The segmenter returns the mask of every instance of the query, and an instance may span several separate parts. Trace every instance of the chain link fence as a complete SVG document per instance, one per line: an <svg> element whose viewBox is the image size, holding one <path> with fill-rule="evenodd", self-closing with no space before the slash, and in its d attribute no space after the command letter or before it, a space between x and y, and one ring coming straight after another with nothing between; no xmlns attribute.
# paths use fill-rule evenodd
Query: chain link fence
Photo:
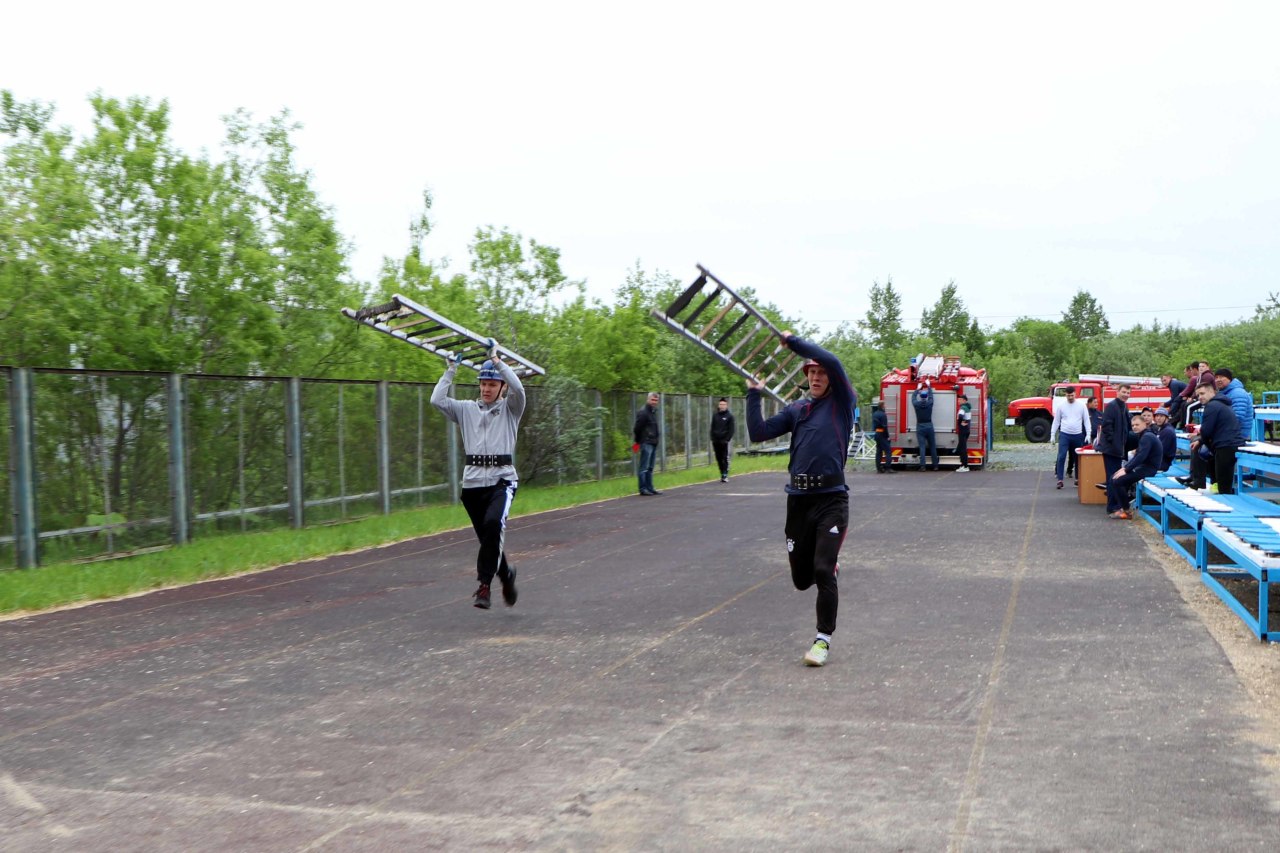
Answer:
<svg viewBox="0 0 1280 853"><path fill-rule="evenodd" d="M185 542L192 538L338 522L379 513L458 501L463 449L455 427L430 405L431 384L366 381L43 369L0 367L7 416L1 419L0 497L11 510L0 524L0 568L109 557ZM647 392L597 392L554 376L528 391L516 454L522 484L562 484L634 475L632 425ZM670 394L659 404L664 433L657 464L660 471L714 464L708 431L719 397ZM736 447L747 448L745 397L729 399L737 424ZM474 399L476 387L458 384L454 396ZM763 399L766 418L777 410L776 402Z"/></svg>

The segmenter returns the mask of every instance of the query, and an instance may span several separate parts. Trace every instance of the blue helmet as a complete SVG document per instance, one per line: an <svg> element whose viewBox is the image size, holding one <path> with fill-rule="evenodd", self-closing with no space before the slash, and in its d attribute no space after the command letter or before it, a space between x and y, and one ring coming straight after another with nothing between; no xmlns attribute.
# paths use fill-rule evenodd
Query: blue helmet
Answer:
<svg viewBox="0 0 1280 853"><path fill-rule="evenodd" d="M482 365L479 371L478 380L486 380L505 381L498 369L496 364L492 361L485 361Z"/></svg>

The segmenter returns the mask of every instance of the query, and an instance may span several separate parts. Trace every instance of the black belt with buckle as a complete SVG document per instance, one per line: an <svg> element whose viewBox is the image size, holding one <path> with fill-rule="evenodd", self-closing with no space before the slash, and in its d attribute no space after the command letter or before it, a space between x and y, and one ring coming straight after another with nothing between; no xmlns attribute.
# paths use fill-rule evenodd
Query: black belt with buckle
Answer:
<svg viewBox="0 0 1280 853"><path fill-rule="evenodd" d="M465 463L470 466L487 467L495 467L510 466L513 462L513 458L511 454L488 455L473 455L469 454L465 456Z"/></svg>
<svg viewBox="0 0 1280 853"><path fill-rule="evenodd" d="M845 485L845 478L843 472L836 474L791 474L790 479L792 488L802 491L808 491Z"/></svg>

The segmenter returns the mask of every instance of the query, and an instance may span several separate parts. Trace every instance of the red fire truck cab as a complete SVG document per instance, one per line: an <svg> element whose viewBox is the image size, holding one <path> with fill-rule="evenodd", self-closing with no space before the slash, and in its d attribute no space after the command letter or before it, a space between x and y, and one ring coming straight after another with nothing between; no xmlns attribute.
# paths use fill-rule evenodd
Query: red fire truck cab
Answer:
<svg viewBox="0 0 1280 853"><path fill-rule="evenodd" d="M1133 412L1148 406L1154 409L1167 403L1170 394L1159 378L1102 374L1081 374L1078 381L1057 382L1050 388L1047 396L1018 399L1009 403L1005 425L1021 425L1029 442L1041 443L1049 440L1056 401L1064 399L1068 388L1074 388L1079 399L1096 398L1099 410L1115 397L1116 386L1127 383L1132 388L1127 407Z"/></svg>
<svg viewBox="0 0 1280 853"><path fill-rule="evenodd" d="M937 355L919 355L908 368L890 370L881 380L880 397L887 419L893 465L903 465L910 456L912 465L920 462L915 413L910 397L927 379L934 395L933 421L941 463L958 466L966 463L971 468L983 467L986 461L990 425L987 417L989 390L986 370L963 366L958 357ZM958 396L964 394L971 409L972 418L967 447L967 460L960 460L957 454L957 426Z"/></svg>

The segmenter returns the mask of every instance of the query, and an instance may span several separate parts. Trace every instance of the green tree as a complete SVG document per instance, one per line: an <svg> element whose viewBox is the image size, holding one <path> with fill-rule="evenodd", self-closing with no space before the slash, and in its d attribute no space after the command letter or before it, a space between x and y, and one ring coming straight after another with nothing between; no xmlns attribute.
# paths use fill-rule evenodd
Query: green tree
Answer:
<svg viewBox="0 0 1280 853"><path fill-rule="evenodd" d="M237 113L230 121L229 139L233 163L240 168L244 191L258 190L257 208L264 227L266 248L272 260L270 282L275 293L271 301L282 342L263 367L270 372L325 376L348 372L359 364L352 356L357 351L355 340L359 327L339 315L339 308L360 303L362 290L350 277L346 257L351 250L337 228L331 208L321 203L311 185L312 174L297 165L291 134L300 127L284 113L255 128L249 125L247 113Z"/></svg>
<svg viewBox="0 0 1280 853"><path fill-rule="evenodd" d="M524 353L530 349L522 339L536 318L544 318L549 310L549 298L570 285L560 268L560 251L531 239L526 244L522 236L505 228L495 229L491 226L477 229L474 239L470 245L472 281L480 296L480 308L487 321L487 331L513 349Z"/></svg>
<svg viewBox="0 0 1280 853"><path fill-rule="evenodd" d="M1017 319L1011 328L997 335L993 349L996 353L1027 352L1038 364L1038 372L1055 380L1067 378L1078 372L1077 340L1072 332L1059 323L1028 318Z"/></svg>
<svg viewBox="0 0 1280 853"><path fill-rule="evenodd" d="M1101 305L1088 291L1081 289L1074 295L1067 311L1063 313L1062 325L1068 329L1080 340L1086 340L1109 331L1110 327Z"/></svg>
<svg viewBox="0 0 1280 853"><path fill-rule="evenodd" d="M873 346L880 349L895 350L901 347L905 342L907 337L902 325L901 297L895 289L890 275L883 286L875 281L869 293L869 307L863 319L858 322L858 326L866 335Z"/></svg>
<svg viewBox="0 0 1280 853"><path fill-rule="evenodd" d="M1263 320L1280 318L1280 293L1274 292L1269 292L1267 299L1256 306L1255 319Z"/></svg>
<svg viewBox="0 0 1280 853"><path fill-rule="evenodd" d="M0 135L7 139L0 165L0 363L50 367L71 367L76 349L79 321L74 300L77 286L88 277L80 270L84 255L77 249L75 236L90 219L90 199L74 165L73 136L67 128L52 128L53 107L37 102L21 103L8 90L0 90Z"/></svg>
<svg viewBox="0 0 1280 853"><path fill-rule="evenodd" d="M959 343L966 343L970 336L973 321L966 309L963 300L959 297L955 281L951 280L943 289L939 299L931 309L925 309L922 314L921 325L922 332L932 338L937 345L945 349Z"/></svg>

